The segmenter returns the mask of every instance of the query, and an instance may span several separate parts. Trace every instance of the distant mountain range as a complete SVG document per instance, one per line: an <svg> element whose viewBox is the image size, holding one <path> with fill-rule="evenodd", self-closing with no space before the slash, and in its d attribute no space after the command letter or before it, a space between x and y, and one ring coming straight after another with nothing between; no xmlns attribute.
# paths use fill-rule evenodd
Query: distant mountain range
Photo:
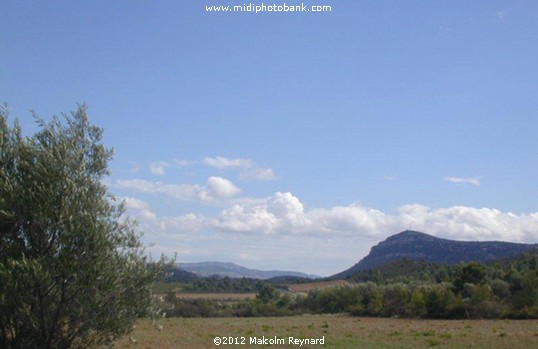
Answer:
<svg viewBox="0 0 538 349"><path fill-rule="evenodd" d="M402 260L423 261L444 264L453 264L472 261L485 262L503 258L510 258L527 251L538 249L538 244L527 244L493 241L458 241L439 238L420 232L408 230L389 237L372 248L369 254L352 267L331 277L335 279L348 277L358 272L379 267L393 261Z"/></svg>
<svg viewBox="0 0 538 349"><path fill-rule="evenodd" d="M194 274L200 277L208 277L213 276L237 278L248 277L246 278L265 279L269 279L279 277L288 276L304 278L320 278L317 275L307 274L299 272L287 271L266 271L254 269L251 269L231 263L215 262L202 262L198 263L179 263L178 267L183 270Z"/></svg>

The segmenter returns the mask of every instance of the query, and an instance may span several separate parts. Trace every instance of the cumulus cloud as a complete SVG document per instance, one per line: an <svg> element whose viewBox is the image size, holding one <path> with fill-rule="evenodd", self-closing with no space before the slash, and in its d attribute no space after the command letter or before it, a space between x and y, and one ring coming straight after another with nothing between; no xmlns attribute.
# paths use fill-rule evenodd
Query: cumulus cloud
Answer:
<svg viewBox="0 0 538 349"><path fill-rule="evenodd" d="M490 208L477 208L461 206L434 209L423 205L415 204L405 205L399 208L395 214L388 214L378 210L355 204L328 208L305 209L299 198L290 193L279 192L261 201L245 201L224 209L204 227L229 232L254 234L309 235L323 237L351 237L379 239L406 229L410 226L414 229L441 237L464 240L498 240L528 242L536 242L538 238L538 213L519 215Z"/></svg>
<svg viewBox="0 0 538 349"><path fill-rule="evenodd" d="M247 233L283 234L303 232L307 229L310 224L308 218L305 214L303 205L298 198L289 193L282 193L278 192L261 203L250 205L235 205L228 209L221 212L216 221L217 227L226 230Z"/></svg>
<svg viewBox="0 0 538 349"><path fill-rule="evenodd" d="M289 192L285 193L279 192L263 200L251 200L237 203L221 211L211 224L213 228L229 232L247 233L252 234L310 235L332 237L377 237L382 236L389 232L397 232L400 228L396 218L385 214L381 211L356 205L334 207L329 209L315 209L305 210L303 203L295 196Z"/></svg>
<svg viewBox="0 0 538 349"><path fill-rule="evenodd" d="M357 204L322 208L308 208L291 192L278 192L268 197L252 199L238 198L224 201L225 207L214 213L189 213L171 217L160 217L153 212L147 203L138 199L124 197L128 210L140 221L142 230L151 233L151 238L161 241L169 240L168 246L190 247L196 256L227 256L236 258L241 253L249 253L274 263L274 255L295 258L297 262L308 260L317 264L321 257L325 262L332 258L334 263L331 272L336 272L357 261L357 257L366 254L372 243L409 228L444 238L459 240L495 240L534 243L538 243L538 213L517 214L492 208L479 208L460 206L433 208L418 204L403 205L391 214ZM215 177L208 180L207 186L193 188L194 192L201 191L213 196L237 193L232 184ZM129 188L134 184L151 192L166 190L182 190L162 184L139 182L127 183Z"/></svg>
<svg viewBox="0 0 538 349"><path fill-rule="evenodd" d="M234 196L242 191L230 181L224 178L220 177L213 177L213 176L207 179L207 190L209 194L213 197L218 198L226 198Z"/></svg>
<svg viewBox="0 0 538 349"><path fill-rule="evenodd" d="M457 206L446 208L433 209L418 205L406 205L399 210L403 222L412 225L413 229L419 230L443 237L466 240L499 240L525 242L536 242L538 238L538 213L518 215L510 212L503 212L497 209L489 208L477 208L461 206Z"/></svg>
<svg viewBox="0 0 538 349"><path fill-rule="evenodd" d="M223 210L216 219L214 227L220 230L242 233L261 233L268 234L275 233L275 226L278 222L277 217L270 213L263 207L246 207L239 205L234 205L231 207Z"/></svg>
<svg viewBox="0 0 538 349"><path fill-rule="evenodd" d="M169 184L157 181L155 182L141 179L125 180L117 180L114 185L116 188L133 190L137 192L159 195L163 195L184 201L190 201L211 202L216 200L229 198L239 193L242 190L236 186L229 180L219 177L209 177L205 186L194 184Z"/></svg>
<svg viewBox="0 0 538 349"><path fill-rule="evenodd" d="M128 206L139 211L147 220L154 220L160 232L174 234L178 232L189 234L204 231L273 236L296 236L326 238L353 238L379 240L408 228L441 237L459 240L497 240L523 242L538 242L538 213L524 214L516 214L492 208L477 208L462 206L456 206L445 208L432 208L418 204L403 205L393 214L388 214L379 210L355 204L328 208L306 208L299 198L290 193L277 192L272 196L262 199L226 201L229 205L213 216L205 216L192 213L176 217L157 219L146 204L135 199L127 199ZM122 183L130 188L134 185L147 191L175 193L175 195L193 197L229 197L237 194L239 189L223 178L211 177L205 187L186 188L153 183L139 182Z"/></svg>
<svg viewBox="0 0 538 349"><path fill-rule="evenodd" d="M312 221L316 222L315 226L315 230L324 233L329 233L334 236L335 235L342 234L347 236L352 235L358 235L364 237L371 237L382 236L393 229L396 232L402 230L397 225L394 217L389 216L378 210L373 209L354 204L354 205L334 207L330 209L316 209L311 212Z"/></svg>
<svg viewBox="0 0 538 349"><path fill-rule="evenodd" d="M445 177L444 179L447 181L454 183L459 183L475 185L476 186L480 186L480 177Z"/></svg>

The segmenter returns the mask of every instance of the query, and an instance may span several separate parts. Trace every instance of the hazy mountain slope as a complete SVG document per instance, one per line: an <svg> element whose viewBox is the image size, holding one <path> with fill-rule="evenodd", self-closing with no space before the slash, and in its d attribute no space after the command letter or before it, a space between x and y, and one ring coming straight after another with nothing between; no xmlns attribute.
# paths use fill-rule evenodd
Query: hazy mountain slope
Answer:
<svg viewBox="0 0 538 349"><path fill-rule="evenodd" d="M226 277L239 278L244 277L262 279L268 279L283 276L293 276L307 278L319 278L315 275L311 275L299 272L287 271L280 271L276 270L270 271L251 269L237 265L233 263L213 262L202 262L198 263L180 263L180 268L202 277L214 276L215 275L223 277L228 276Z"/></svg>
<svg viewBox="0 0 538 349"><path fill-rule="evenodd" d="M165 280L168 282L189 282L197 278L195 274L185 270L176 267L172 267L167 270Z"/></svg>

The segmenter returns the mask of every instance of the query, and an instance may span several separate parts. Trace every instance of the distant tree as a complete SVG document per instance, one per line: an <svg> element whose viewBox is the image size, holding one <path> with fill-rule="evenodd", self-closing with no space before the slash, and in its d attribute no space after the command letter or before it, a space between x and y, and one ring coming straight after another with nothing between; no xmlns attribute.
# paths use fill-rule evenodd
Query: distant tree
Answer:
<svg viewBox="0 0 538 349"><path fill-rule="evenodd" d="M48 122L36 118L41 130L33 136L23 137L18 122L8 125L6 105L0 108L0 348L87 348L106 344L131 331L134 321L141 316L156 314L151 289L152 283L167 266L164 260L154 263L145 256L134 221L124 217L124 205L115 203L116 199L108 191L102 180L108 173L107 164L113 153L101 143L102 130L89 123L85 105L79 106L77 111Z"/></svg>
<svg viewBox="0 0 538 349"><path fill-rule="evenodd" d="M419 289L417 289L412 292L409 308L409 312L412 316L421 317L425 316L427 311L426 306L426 299L423 292Z"/></svg>
<svg viewBox="0 0 538 349"><path fill-rule="evenodd" d="M538 271L530 269L525 271L522 275L520 289L515 292L513 298L512 302L516 309L525 308L530 308L534 307L536 308L534 317L538 316Z"/></svg>
<svg viewBox="0 0 538 349"><path fill-rule="evenodd" d="M278 307L285 308L289 306L292 302L292 300L291 296L287 293L285 293L278 299L277 304Z"/></svg>
<svg viewBox="0 0 538 349"><path fill-rule="evenodd" d="M264 303L272 302L277 300L279 296L279 292L277 290L272 284L265 282L259 282L256 286L258 292L256 296L256 298L260 300Z"/></svg>
<svg viewBox="0 0 538 349"><path fill-rule="evenodd" d="M383 296L381 290L375 283L369 282L364 284L363 285L363 293L362 302L367 315L376 316L382 311L383 307Z"/></svg>
<svg viewBox="0 0 538 349"><path fill-rule="evenodd" d="M503 280L497 279L496 279L491 282L491 287L493 294L501 300L507 299L511 296L510 287L509 283Z"/></svg>
<svg viewBox="0 0 538 349"><path fill-rule="evenodd" d="M471 284L479 284L485 281L486 274L486 270L485 266L476 262L471 262L462 266L461 270L457 273L456 277L453 282L453 284L457 292L461 292L464 288L464 285L468 283Z"/></svg>
<svg viewBox="0 0 538 349"><path fill-rule="evenodd" d="M399 283L386 286L383 293L383 304L386 314L386 315L390 315L407 316L409 312L411 295L409 289L406 285Z"/></svg>
<svg viewBox="0 0 538 349"><path fill-rule="evenodd" d="M461 297L457 297L447 285L443 284L439 284L427 291L426 296L426 316L432 318L452 318L460 316L462 311L461 306Z"/></svg>

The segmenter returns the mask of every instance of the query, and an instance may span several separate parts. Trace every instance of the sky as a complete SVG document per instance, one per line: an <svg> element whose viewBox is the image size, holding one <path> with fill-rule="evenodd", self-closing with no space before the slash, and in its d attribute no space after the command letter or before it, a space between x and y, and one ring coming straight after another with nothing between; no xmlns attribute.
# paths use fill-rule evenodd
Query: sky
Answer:
<svg viewBox="0 0 538 349"><path fill-rule="evenodd" d="M326 12L268 12L269 5L285 2L263 2L267 12L208 12L209 6L261 5L263 1L205 0L156 1L4 1L0 3L0 101L8 103L11 120L18 118L26 135L39 130L28 110L35 110L44 120L77 109L77 103L87 103L90 120L104 129L104 144L115 149L110 176L104 179L111 192L126 202L128 214L138 220L148 252L153 256L177 254L177 262L228 261L252 268L300 271L325 276L345 270L366 255L372 246L406 228L456 240L499 240L538 244L538 2L531 0L422 1L304 0L304 6L330 6ZM300 1L289 0L286 5L301 5Z"/></svg>

